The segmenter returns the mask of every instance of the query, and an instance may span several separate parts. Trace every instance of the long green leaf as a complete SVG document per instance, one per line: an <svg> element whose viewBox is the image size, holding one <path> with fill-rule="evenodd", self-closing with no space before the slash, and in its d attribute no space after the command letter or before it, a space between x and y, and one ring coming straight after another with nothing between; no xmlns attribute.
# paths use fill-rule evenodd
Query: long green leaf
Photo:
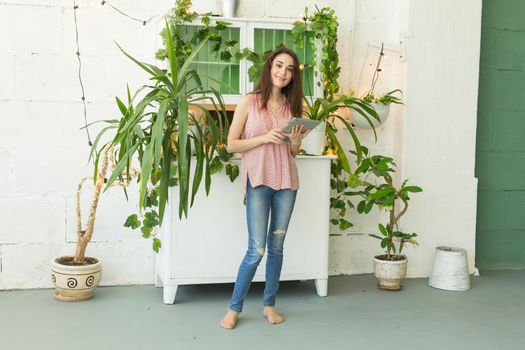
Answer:
<svg viewBox="0 0 525 350"><path fill-rule="evenodd" d="M115 181L118 176L119 178L124 169L129 163L134 153L137 149L139 145L140 144L136 144L126 152L123 156L124 157L119 158L120 160L113 171L108 181L107 182L105 190L109 189L114 181Z"/></svg>
<svg viewBox="0 0 525 350"><path fill-rule="evenodd" d="M101 149L100 151L96 152L96 156L94 161L93 180L93 185L95 185L98 178L98 169L100 158L106 148L110 146L110 143L106 143Z"/></svg>
<svg viewBox="0 0 525 350"><path fill-rule="evenodd" d="M205 164L205 187L206 195L209 195L209 192L211 188L211 170L210 165L213 155L215 151L215 144L211 144L213 145L209 148L211 149L206 149L205 156L206 161Z"/></svg>
<svg viewBox="0 0 525 350"><path fill-rule="evenodd" d="M338 140L335 134L335 132L332 128L330 124L327 123L326 132L328 135L332 143L336 148L336 152L342 167L347 173L350 173L351 171L350 165L345 153Z"/></svg>
<svg viewBox="0 0 525 350"><path fill-rule="evenodd" d="M338 115L335 117L343 123L350 134L354 143L356 150L355 148L355 153L357 158L356 162L358 163L356 164L360 164L362 159L362 147L360 142L352 127L351 126L345 119Z"/></svg>
<svg viewBox="0 0 525 350"><path fill-rule="evenodd" d="M416 193L418 192L422 192L423 191L421 187L417 186L407 186L403 188L404 191Z"/></svg>
<svg viewBox="0 0 525 350"><path fill-rule="evenodd" d="M157 130L153 130L152 138L148 144L144 153L141 160L141 167L140 186L139 207L140 209L144 208L146 201L147 189L147 185L150 179L150 176L153 169L153 165L152 163L153 159L154 145L154 139L156 131Z"/></svg>
<svg viewBox="0 0 525 350"><path fill-rule="evenodd" d="M178 86L178 63L177 56L174 49L170 27L166 19L165 23L166 27L166 36L167 54L170 65L170 69L172 82L173 87ZM173 92L176 93L175 87Z"/></svg>
<svg viewBox="0 0 525 350"><path fill-rule="evenodd" d="M144 97L137 105L132 115L127 118L125 124L119 129L119 133L124 133L128 131L128 129L133 128L136 124L140 122L145 115L143 113L145 108L158 98L157 91L153 90Z"/></svg>
<svg viewBox="0 0 525 350"><path fill-rule="evenodd" d="M208 41L210 36L208 34L192 51L192 52L186 60L183 65L180 69L178 73L179 74L178 78L175 83L173 84L177 86L180 91L181 88L181 84L182 78L184 78L188 69L189 66L195 58L201 49L205 46Z"/></svg>
<svg viewBox="0 0 525 350"><path fill-rule="evenodd" d="M154 65L148 65L148 67L156 74L150 79L155 80L156 80L163 83L168 88L171 93L175 92L175 90L172 82L167 75L166 71Z"/></svg>
<svg viewBox="0 0 525 350"><path fill-rule="evenodd" d="M395 192L395 189L390 187L386 187L379 190L370 196L370 199L377 199L382 198L391 194Z"/></svg>
<svg viewBox="0 0 525 350"><path fill-rule="evenodd" d="M228 92L232 94L235 94L234 90L231 85L225 83L212 77L212 76L205 74L199 74L200 76L200 78L204 78L209 81L211 81L228 90L229 90Z"/></svg>
<svg viewBox="0 0 525 350"><path fill-rule="evenodd" d="M155 146L154 157L154 165L156 169L159 166L161 158L161 150L163 142L163 138L164 132L163 134L164 121L169 103L169 99L166 99L161 102L157 116L157 117L154 123L155 131L155 138L151 140L153 141Z"/></svg>
<svg viewBox="0 0 525 350"><path fill-rule="evenodd" d="M179 191L180 195L179 202L179 214L181 218L183 213L187 214L189 179L189 158L187 153L188 133L188 105L185 94L183 92L179 92L178 101L178 138L177 145L179 181Z"/></svg>
<svg viewBox="0 0 525 350"><path fill-rule="evenodd" d="M123 116L127 116L128 114L128 110L124 103L117 97L114 98L116 98L116 102Z"/></svg>
<svg viewBox="0 0 525 350"><path fill-rule="evenodd" d="M111 129L116 129L117 127L113 125L104 128L98 133L91 147L90 154L88 159L88 163L93 157L93 155L97 153L97 147L98 143L105 132Z"/></svg>
<svg viewBox="0 0 525 350"><path fill-rule="evenodd" d="M126 52L119 44L115 42L115 43L117 46L124 54L126 56L138 65L143 69L150 74L154 76L155 75L154 71L153 71L149 68L143 63L139 61Z"/></svg>
<svg viewBox="0 0 525 350"><path fill-rule="evenodd" d="M159 219L161 225L164 217L165 208L169 197L169 180L171 164L171 158L172 154L170 149L171 135L166 135L164 139L163 146L163 151L164 155L163 160L163 164L160 183L159 188Z"/></svg>
<svg viewBox="0 0 525 350"><path fill-rule="evenodd" d="M191 203L190 206L193 206L194 200L199 188L203 173L204 153L203 146L201 142L195 139L196 159L196 166L194 174L192 189ZM198 125L199 131L200 134L200 128ZM201 136L200 135L202 141L202 134Z"/></svg>
<svg viewBox="0 0 525 350"><path fill-rule="evenodd" d="M388 232L384 225L382 224L378 224L378 227L380 231L383 235L384 236L388 236Z"/></svg>
<svg viewBox="0 0 525 350"><path fill-rule="evenodd" d="M226 140L223 140L222 137L224 134L224 130L229 130L229 120L225 108L222 96L216 89L211 88L212 91L215 97L214 100L212 97L211 101L213 105L218 117L219 127L219 138L222 143L226 143ZM219 106L216 106L218 102Z"/></svg>
<svg viewBox="0 0 525 350"><path fill-rule="evenodd" d="M201 111L205 116L207 120L207 125L211 136L211 140L210 140L212 144L216 144L218 142L219 138L219 133L218 133L215 120L209 111L201 105L197 104L190 104L193 106L201 110Z"/></svg>

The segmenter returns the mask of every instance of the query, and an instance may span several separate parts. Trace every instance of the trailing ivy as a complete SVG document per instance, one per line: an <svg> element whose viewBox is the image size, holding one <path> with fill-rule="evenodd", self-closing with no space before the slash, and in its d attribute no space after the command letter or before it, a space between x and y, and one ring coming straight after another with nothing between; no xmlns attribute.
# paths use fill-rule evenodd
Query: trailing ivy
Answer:
<svg viewBox="0 0 525 350"><path fill-rule="evenodd" d="M330 199L330 208L336 211L337 215L330 220L331 224L338 227L340 231L344 231L352 227L352 223L345 219L347 208L354 208L353 204L350 200L349 186L348 181L348 173L343 170L339 161L331 161L331 175L330 186L334 194Z"/></svg>
<svg viewBox="0 0 525 350"><path fill-rule="evenodd" d="M338 24L337 17L334 10L326 6L320 10L315 5L315 12L310 16L308 7L305 8L303 20L294 22L292 32L295 43L298 47L303 47L304 40L307 31L312 31L314 34L310 41L319 40L322 46L322 52L320 62L317 61L317 57L314 58L314 65L319 66L319 70L323 75L324 98L331 101L339 91L339 84L337 80L340 74L339 59L337 49L337 34Z"/></svg>
<svg viewBox="0 0 525 350"><path fill-rule="evenodd" d="M232 25L230 22L217 20L212 23L209 15L200 15L189 10L191 6L191 0L177 0L177 6L171 10L171 14L169 17L170 30L176 53L178 62L185 62L194 49L204 38L208 38L208 44L211 48L220 58L223 61L229 62L234 55L234 48L238 41L224 39L221 33ZM163 29L160 33L163 40L164 48L159 49L156 54L156 58L160 60L165 60L167 56L166 52L167 30ZM201 24L191 37L187 37L184 30L188 24L192 23L200 16Z"/></svg>
<svg viewBox="0 0 525 350"><path fill-rule="evenodd" d="M242 51L238 51L235 56L238 60L245 59L252 62L252 66L248 70L248 77L250 82L254 82L260 76L263 66L272 50L269 50L263 53L258 53L248 48L244 48Z"/></svg>
<svg viewBox="0 0 525 350"><path fill-rule="evenodd" d="M339 90L338 78L340 73L339 60L337 49L337 37L338 21L334 10L328 7L320 9L315 5L315 10L311 15L308 7L305 8L303 20L294 22L292 32L295 44L299 47L303 47L308 30L314 33L310 40L316 42L320 42L322 46L322 52L320 56L320 62L318 55L314 55L314 66L318 67L318 71L314 70L316 77L319 70L322 74L322 79L324 95L324 99L329 102L334 101ZM355 208L350 199L351 193L349 190L349 178L356 178L353 173L349 172L348 166L344 167L339 157L331 162L331 183L332 195L330 199L330 208L337 212L336 216L330 219L331 224L337 227L341 231L345 231L354 225L345 218L348 209ZM336 149L336 145L331 146Z"/></svg>

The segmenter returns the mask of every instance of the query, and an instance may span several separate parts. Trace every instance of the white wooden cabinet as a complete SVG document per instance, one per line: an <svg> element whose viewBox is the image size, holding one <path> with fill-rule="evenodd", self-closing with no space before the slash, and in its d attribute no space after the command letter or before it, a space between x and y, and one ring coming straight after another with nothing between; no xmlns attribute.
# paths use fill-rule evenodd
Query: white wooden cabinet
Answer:
<svg viewBox="0 0 525 350"><path fill-rule="evenodd" d="M167 304L174 303L178 285L222 283L234 282L241 261L246 251L248 235L246 226L245 207L243 203L243 192L240 177L233 183L222 173L213 176L210 194L207 198L202 188L187 218L179 219L178 212L178 187L172 188L164 222L161 231L162 248L156 256L156 285L163 288L163 301ZM300 185L293 214L286 236L284 251L284 259L281 280L315 280L318 296L326 296L328 277L330 173L330 161L335 157L321 156L297 156L296 163L299 171ZM259 265L254 281L264 281L265 257Z"/></svg>

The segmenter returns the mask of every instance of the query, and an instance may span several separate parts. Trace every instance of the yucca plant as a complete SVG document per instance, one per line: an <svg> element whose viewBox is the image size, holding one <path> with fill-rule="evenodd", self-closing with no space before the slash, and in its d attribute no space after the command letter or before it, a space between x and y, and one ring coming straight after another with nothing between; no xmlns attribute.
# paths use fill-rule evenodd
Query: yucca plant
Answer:
<svg viewBox="0 0 525 350"><path fill-rule="evenodd" d="M115 151L116 166L107 181L107 187L124 176L130 171L132 162L138 159L140 166L140 186L139 206L144 218L142 222L136 214L130 215L124 225L134 229L140 227L144 238L149 238L154 228L162 223L167 202L170 186L179 185L179 216L188 215L188 208L192 205L197 192L204 178L206 194L210 191L212 173L216 163L215 151L219 148L219 154L225 153L223 149L225 130L228 128L226 114L221 96L215 89L204 90L199 76L195 70L190 68L190 64L209 40L209 36L203 38L193 49L185 61L180 60L173 41L170 25L166 22L166 45L167 69L139 61L119 47L124 54L150 75L150 80L153 84L144 86L139 92L143 97L136 103L128 88L127 104L116 98L117 104L122 114L121 120L107 120L108 126L99 133L92 147L92 153L95 157L95 175L104 150L113 147ZM206 121L206 134L189 110L190 106L200 110ZM117 130L112 140L99 148L98 143L101 136L109 130ZM215 110L216 118L200 104L204 101L213 104ZM153 249L158 252L161 242L154 236ZM198 134L189 131L188 124L193 120ZM191 156L191 143L193 143L195 155ZM191 161L195 162L194 171L191 165Z"/></svg>

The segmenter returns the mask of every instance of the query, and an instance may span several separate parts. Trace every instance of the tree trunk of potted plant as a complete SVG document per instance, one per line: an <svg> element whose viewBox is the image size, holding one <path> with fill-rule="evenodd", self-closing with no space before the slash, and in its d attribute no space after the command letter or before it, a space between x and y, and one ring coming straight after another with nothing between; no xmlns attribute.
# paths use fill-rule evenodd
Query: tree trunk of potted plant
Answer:
<svg viewBox="0 0 525 350"><path fill-rule="evenodd" d="M82 227L80 202L83 184L87 180L92 178L90 177L82 178L78 185L76 195L77 237L76 251L74 256L62 256L55 258L52 262L52 279L56 290L54 294L55 298L60 301L79 301L91 298L100 281L102 273L101 259L85 256L87 246L93 235L96 213L101 193L105 187L106 179L106 175L111 156L111 149L105 152L102 164L93 192L86 228ZM127 182L122 182L114 183L114 185L123 186L129 185L130 178Z"/></svg>
<svg viewBox="0 0 525 350"><path fill-rule="evenodd" d="M394 291L402 289L401 280L406 277L407 265L407 258L405 255L401 255L401 250L396 254L390 254L390 249L387 249L386 254L381 254L374 257L374 274L379 280L378 286L380 289ZM386 228L387 232L393 232L395 226L401 217L404 215L408 208L408 201L402 198L402 200L404 207L396 216L395 211L395 200L392 204L392 209L389 214L389 223ZM384 177L385 181L389 187L393 188L393 179L390 177ZM389 243L388 247L393 246L393 243ZM394 237L390 237L392 240Z"/></svg>
<svg viewBox="0 0 525 350"><path fill-rule="evenodd" d="M381 209L389 211L389 220L386 226L378 223L379 234L370 234L368 235L379 240L381 248L385 249L385 253L374 256L374 274L379 280L378 288L386 290L398 290L402 289L401 280L406 276L407 266L407 257L401 253L406 244L419 245L415 239L417 234L404 232L399 229L398 222L408 209L409 194L423 191L419 186L407 186L406 179L399 188L394 187L392 175L389 174L395 171L395 163L392 158L379 155L373 156L369 155L367 147L363 147L364 160L356 170L356 174L374 175L375 179L383 179L384 183L380 181L369 182L352 180L355 187L364 187L364 189L353 193L364 198L357 206L358 213L368 213L374 205ZM396 201L401 201L404 207L396 214Z"/></svg>

